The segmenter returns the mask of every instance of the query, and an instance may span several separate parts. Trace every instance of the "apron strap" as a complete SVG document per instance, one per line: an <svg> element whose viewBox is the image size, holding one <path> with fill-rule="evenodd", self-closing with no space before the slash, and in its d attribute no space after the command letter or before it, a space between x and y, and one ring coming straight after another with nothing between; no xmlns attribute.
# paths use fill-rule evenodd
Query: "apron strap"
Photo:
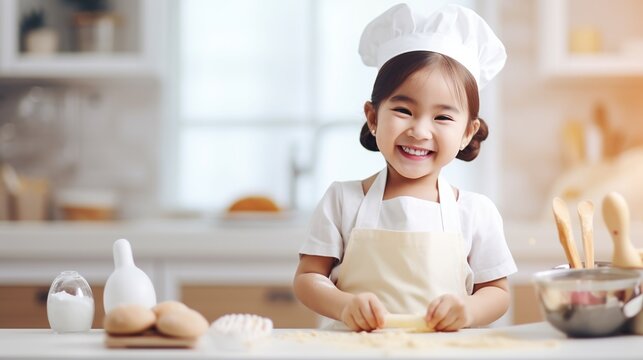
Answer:
<svg viewBox="0 0 643 360"><path fill-rule="evenodd" d="M454 192L448 181L442 176L438 176L438 190L443 231L448 232L459 233L462 231L460 225L458 209Z"/></svg>
<svg viewBox="0 0 643 360"><path fill-rule="evenodd" d="M355 226L356 229L363 228L371 228L369 229L377 228L379 221L379 216L387 178L387 169L386 167L379 172L374 182L369 189L364 198L359 208L357 215Z"/></svg>

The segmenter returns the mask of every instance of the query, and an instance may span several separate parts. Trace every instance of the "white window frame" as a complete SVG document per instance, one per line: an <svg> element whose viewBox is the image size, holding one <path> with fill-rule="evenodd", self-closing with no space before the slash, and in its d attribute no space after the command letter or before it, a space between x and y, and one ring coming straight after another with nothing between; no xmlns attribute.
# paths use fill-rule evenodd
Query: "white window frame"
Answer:
<svg viewBox="0 0 643 360"><path fill-rule="evenodd" d="M183 126L178 117L179 86L178 61L179 23L177 14L179 10L178 0L170 0L167 20L170 46L168 46L165 75L162 80L163 96L163 127L160 153L160 206L165 209L186 209L185 205L179 203L177 195L178 188L177 173L178 165L179 137ZM483 150L480 157L471 163L455 162L446 169L446 173L458 173L476 178L477 183L465 182L467 190L484 193L497 203L501 201L500 164L499 144L502 133L499 109L501 104L498 96L499 86L497 80L486 88L481 96L481 115L490 124L491 136L483 145ZM205 124L201 126L226 127L279 126L302 128L312 133L325 124L313 116L306 122L254 122L232 123L218 122ZM474 0L481 14L498 33L500 31L498 21L498 4L496 0ZM311 104L311 113L315 114L315 90L309 93ZM457 178L449 179L457 186L462 183ZM316 90L315 77L311 75L312 87ZM311 58L315 59L317 55L313 48ZM312 31L311 36L313 42L317 34ZM340 123L343 119L336 119L333 123ZM315 72L313 64L310 71ZM361 107L360 103L355 107Z"/></svg>

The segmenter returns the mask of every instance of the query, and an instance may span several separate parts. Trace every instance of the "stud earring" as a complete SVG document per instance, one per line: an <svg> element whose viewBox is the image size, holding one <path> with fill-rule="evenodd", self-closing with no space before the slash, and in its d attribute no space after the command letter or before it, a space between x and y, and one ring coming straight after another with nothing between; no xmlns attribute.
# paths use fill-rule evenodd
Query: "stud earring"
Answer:
<svg viewBox="0 0 643 360"><path fill-rule="evenodd" d="M371 129L371 131L370 131L373 136L377 135L376 134L376 133L375 129Z"/></svg>

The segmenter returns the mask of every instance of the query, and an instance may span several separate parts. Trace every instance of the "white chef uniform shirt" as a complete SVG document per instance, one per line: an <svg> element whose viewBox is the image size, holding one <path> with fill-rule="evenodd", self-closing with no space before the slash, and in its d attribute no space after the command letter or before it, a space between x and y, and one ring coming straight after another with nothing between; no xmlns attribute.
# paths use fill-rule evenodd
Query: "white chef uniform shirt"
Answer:
<svg viewBox="0 0 643 360"><path fill-rule="evenodd" d="M468 263L473 272L473 283L481 283L505 277L517 271L516 266L505 240L502 219L496 207L490 199L480 194L459 190L457 204ZM311 220L309 236L300 248L300 254L334 257L340 262L354 226L359 207L364 197L361 181L333 182L315 210ZM402 231L442 231L441 219L439 203L406 196L402 196L383 201L378 226L383 229ZM336 283L338 266L331 273L330 279Z"/></svg>

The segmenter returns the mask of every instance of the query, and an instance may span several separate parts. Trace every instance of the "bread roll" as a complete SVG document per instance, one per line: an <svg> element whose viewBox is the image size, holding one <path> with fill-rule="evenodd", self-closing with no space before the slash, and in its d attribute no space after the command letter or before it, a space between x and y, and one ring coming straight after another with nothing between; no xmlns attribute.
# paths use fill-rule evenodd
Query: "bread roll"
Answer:
<svg viewBox="0 0 643 360"><path fill-rule="evenodd" d="M157 318L160 318L162 314L163 314L169 311L180 310L184 310L189 308L184 304L180 302L176 301L165 301L158 304L152 308L152 310L155 314Z"/></svg>
<svg viewBox="0 0 643 360"><path fill-rule="evenodd" d="M105 331L110 334L117 335L128 335L140 333L154 326L156 319L154 312L150 309L142 305L136 304L123 304L115 307L105 316L103 326Z"/></svg>
<svg viewBox="0 0 643 360"><path fill-rule="evenodd" d="M246 211L255 212L279 212L280 208L276 204L274 201L269 198L262 196L249 196L238 200L231 205L228 210L230 212L242 212Z"/></svg>
<svg viewBox="0 0 643 360"><path fill-rule="evenodd" d="M158 331L164 335L183 338L197 338L206 332L209 326L208 321L198 312L192 309L186 308L164 312L157 321L156 326Z"/></svg>

